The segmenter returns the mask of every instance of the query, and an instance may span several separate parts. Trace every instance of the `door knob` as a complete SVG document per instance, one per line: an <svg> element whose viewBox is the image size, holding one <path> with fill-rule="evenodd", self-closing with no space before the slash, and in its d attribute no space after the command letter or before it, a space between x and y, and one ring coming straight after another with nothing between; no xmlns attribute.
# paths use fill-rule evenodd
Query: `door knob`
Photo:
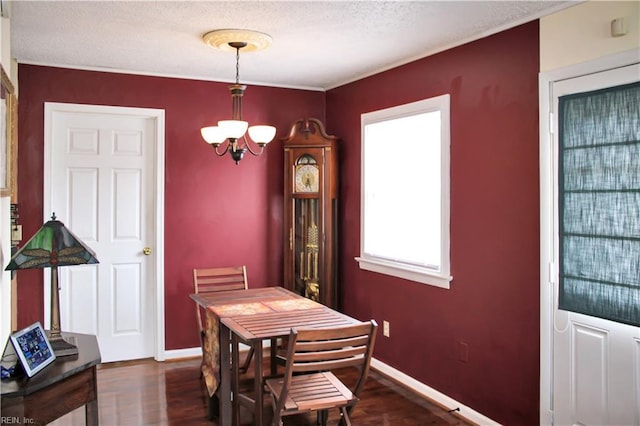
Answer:
<svg viewBox="0 0 640 426"><path fill-rule="evenodd" d="M152 251L150 247L144 247L143 252L144 255L150 255Z"/></svg>

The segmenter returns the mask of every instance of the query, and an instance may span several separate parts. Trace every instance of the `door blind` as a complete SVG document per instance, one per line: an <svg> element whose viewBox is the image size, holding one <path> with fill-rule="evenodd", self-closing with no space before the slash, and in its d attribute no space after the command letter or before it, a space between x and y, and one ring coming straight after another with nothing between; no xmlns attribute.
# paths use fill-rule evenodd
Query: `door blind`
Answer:
<svg viewBox="0 0 640 426"><path fill-rule="evenodd" d="M569 95L559 98L559 251L560 259L559 308L632 325L640 326L640 82L601 90Z"/></svg>

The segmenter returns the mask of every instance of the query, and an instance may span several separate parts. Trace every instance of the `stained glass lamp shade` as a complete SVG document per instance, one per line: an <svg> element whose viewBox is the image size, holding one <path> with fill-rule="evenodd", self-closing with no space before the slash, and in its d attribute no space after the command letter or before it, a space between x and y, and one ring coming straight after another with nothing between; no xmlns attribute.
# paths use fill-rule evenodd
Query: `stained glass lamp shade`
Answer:
<svg viewBox="0 0 640 426"><path fill-rule="evenodd" d="M61 334L60 323L58 273L58 266L66 266L99 263L94 252L79 239L59 221L58 221L53 213L51 220L47 221L27 243L13 255L5 270L11 270L51 268L51 307L50 340L55 353L59 356L77 354L77 348L64 340Z"/></svg>

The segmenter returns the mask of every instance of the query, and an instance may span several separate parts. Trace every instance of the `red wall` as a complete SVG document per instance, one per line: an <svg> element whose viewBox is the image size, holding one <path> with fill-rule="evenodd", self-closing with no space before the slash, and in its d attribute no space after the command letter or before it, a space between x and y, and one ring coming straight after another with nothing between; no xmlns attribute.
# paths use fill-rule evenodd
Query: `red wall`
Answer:
<svg viewBox="0 0 640 426"><path fill-rule="evenodd" d="M539 424L539 195L538 172L538 22L533 22L332 90L327 93L327 128L341 137L340 240L341 301L345 312L359 319L390 320L391 338L379 337L374 357L503 424ZM448 290L360 270L353 257L359 256L360 226L360 117L362 113L444 94L451 93L451 259L453 282ZM468 344L468 363L460 360L460 341ZM402 149L402 140L389 142L389 149Z"/></svg>
<svg viewBox="0 0 640 426"><path fill-rule="evenodd" d="M250 287L280 285L282 281L282 215L283 149L278 139L271 143L261 157L247 156L237 167L229 157L218 158L200 136L199 129L231 114L231 98L226 83L95 72L26 65L19 65L19 211L24 235L29 236L36 232L51 212L43 212L43 131L44 102L57 102L155 108L165 109L165 306L166 350L199 346L195 323L195 307L187 295L192 292L192 268L246 263ZM277 137L287 135L292 122L301 117L314 117L324 120L324 94L320 92L253 86L249 86L244 97L244 118L251 122L267 122L277 127ZM38 320L43 321L43 296L42 271L18 271L18 322L21 327Z"/></svg>

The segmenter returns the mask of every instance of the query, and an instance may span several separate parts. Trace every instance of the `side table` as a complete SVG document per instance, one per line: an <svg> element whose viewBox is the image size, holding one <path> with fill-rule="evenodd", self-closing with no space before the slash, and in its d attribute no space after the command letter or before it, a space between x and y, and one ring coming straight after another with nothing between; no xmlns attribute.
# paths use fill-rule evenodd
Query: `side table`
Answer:
<svg viewBox="0 0 640 426"><path fill-rule="evenodd" d="M75 355L58 357L53 363L31 378L24 376L11 379L3 379L0 384L1 398L0 410L3 418L19 419L20 423L36 425L44 425L84 405L86 414L86 424L95 426L99 424L97 393L97 387L96 366L102 361L96 336L83 334L63 332L65 339L75 340L79 353ZM16 363L17 359L8 352L13 350L9 342L2 357L3 366L6 362Z"/></svg>

